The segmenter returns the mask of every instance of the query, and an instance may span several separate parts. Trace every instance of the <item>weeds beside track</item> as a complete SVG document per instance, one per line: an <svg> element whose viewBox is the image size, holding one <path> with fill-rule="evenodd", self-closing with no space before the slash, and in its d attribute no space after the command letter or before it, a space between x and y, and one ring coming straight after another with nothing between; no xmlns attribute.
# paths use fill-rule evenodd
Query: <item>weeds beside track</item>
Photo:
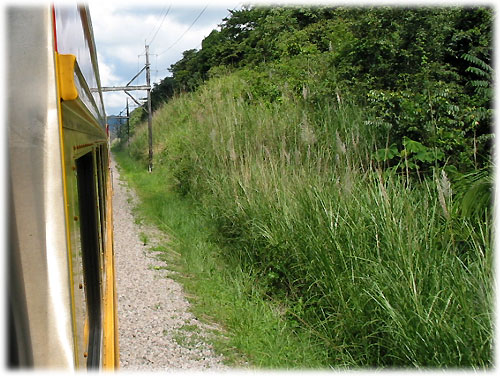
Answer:
<svg viewBox="0 0 500 376"><path fill-rule="evenodd" d="M144 128L138 130L128 150L135 161L122 157L140 176L133 177L153 218L176 235L185 270L197 277L186 280L200 296L199 305L227 327L232 346L247 355L252 365L277 367L487 367L492 365L492 312L493 308L491 231L489 214L465 217L460 211L454 185L438 167L423 177L387 170L373 160L377 138L360 108L348 103L324 103L313 108L290 95L271 103L252 101L244 78L235 74L207 82L196 92L172 100L154 115L156 170L151 176L144 172L146 136ZM215 303L225 308L218 312L208 307Z"/></svg>

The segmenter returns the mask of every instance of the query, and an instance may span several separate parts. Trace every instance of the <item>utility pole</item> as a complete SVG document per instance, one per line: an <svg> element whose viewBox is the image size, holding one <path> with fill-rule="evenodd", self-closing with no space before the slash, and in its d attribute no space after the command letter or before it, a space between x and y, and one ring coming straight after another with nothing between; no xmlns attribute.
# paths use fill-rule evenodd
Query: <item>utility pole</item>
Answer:
<svg viewBox="0 0 500 376"><path fill-rule="evenodd" d="M148 87L147 92L148 119L148 133L149 155L149 162L148 171L151 172L153 167L153 153L152 146L153 142L152 135L152 120L151 97L150 74L149 51L149 46L147 45L145 46L146 52L146 83Z"/></svg>
<svg viewBox="0 0 500 376"><path fill-rule="evenodd" d="M145 44L146 54L146 65L124 86L101 87L102 92L117 91L124 91L138 106L142 106L142 104L130 94L130 91L141 90L147 90L147 108L146 112L148 113L148 133L149 155L148 171L151 172L153 167L152 135L152 126L151 93L150 71L149 52L149 46ZM129 85L146 69L146 77L147 85L139 85L133 86ZM110 116L107 118L115 118L120 119L127 118L127 139L129 142L129 121L128 98L127 99L127 116L117 116ZM98 88L91 88L90 92L97 92Z"/></svg>

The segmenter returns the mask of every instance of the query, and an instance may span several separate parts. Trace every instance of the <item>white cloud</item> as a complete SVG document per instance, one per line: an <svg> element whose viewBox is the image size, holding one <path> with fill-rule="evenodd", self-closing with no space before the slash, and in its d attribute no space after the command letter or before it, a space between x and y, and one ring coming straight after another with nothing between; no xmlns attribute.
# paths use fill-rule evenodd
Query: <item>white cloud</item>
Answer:
<svg viewBox="0 0 500 376"><path fill-rule="evenodd" d="M104 101L106 110L109 114L109 108L119 108L119 112L120 111L125 107L126 103L126 98L127 98L126 94L118 92L107 92L105 93L104 94Z"/></svg>
<svg viewBox="0 0 500 376"><path fill-rule="evenodd" d="M192 4L188 1L191 8L185 7L186 3L182 3L183 8L178 4L173 4L168 15L164 18L164 12L167 8L168 4L159 3L155 4L127 3L122 7L118 2L90 2L90 10L98 55L100 70L101 82L103 86L124 86L145 64L144 54L146 40L149 44L154 35L154 40L150 47L151 78L153 82L158 82L171 73L167 69L182 57L182 52L189 49L201 47L201 42L222 20L227 14L226 8L218 4L218 11L214 11L214 5L210 4L206 10L213 10L209 18L203 19L203 15L189 28L206 4ZM105 104L108 114L112 114L124 108L127 96L123 93L105 93ZM145 76L143 72L133 84L145 84ZM228 4L227 8L233 8L238 4L235 0L233 4ZM137 97L144 97L144 93L136 92Z"/></svg>
<svg viewBox="0 0 500 376"><path fill-rule="evenodd" d="M107 60L98 52L98 57L99 71L101 83L102 86L112 86L119 85L121 79L116 74L116 70L114 64L107 64Z"/></svg>

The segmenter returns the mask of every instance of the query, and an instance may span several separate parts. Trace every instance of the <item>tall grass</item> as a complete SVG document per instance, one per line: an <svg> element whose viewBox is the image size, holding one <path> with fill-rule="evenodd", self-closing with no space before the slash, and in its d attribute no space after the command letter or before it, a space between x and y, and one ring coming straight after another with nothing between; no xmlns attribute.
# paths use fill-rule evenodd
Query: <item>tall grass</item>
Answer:
<svg viewBox="0 0 500 376"><path fill-rule="evenodd" d="M322 366L326 351L307 330L296 330L282 316L276 306L267 300L261 287L254 283L253 276L243 270L239 264L220 260L225 249L212 239L213 224L206 216L200 215L198 205L189 198L179 199L179 194L173 191L165 177L171 177L170 172L159 164L151 174L124 151L115 151L114 155L119 163L121 176L130 182L141 199L135 213L138 220L152 222L161 230L168 234L168 241L152 249L158 255L167 262L169 270L176 271L169 276L179 280L188 294L192 309L197 318L211 323L216 322L220 324L221 331L217 330L208 338L217 352L223 355L227 363L233 367L293 368L306 368Z"/></svg>
<svg viewBox="0 0 500 376"><path fill-rule="evenodd" d="M459 215L452 186L442 172L436 170L434 175L420 181L382 171L370 158L382 134L369 127L363 110L345 100L311 103L281 88L283 94L275 101L260 101L252 95L251 85L237 74L208 82L196 93L177 97L155 114L154 121L156 163L168 169L175 191L199 201L205 215L215 227L222 257L233 263L237 262L264 290L269 299L284 307L282 317L294 327L306 329L325 350L324 365L339 367L486 367L492 366L492 312L493 308L491 228L489 218L467 218ZM136 134L130 149L135 158L145 161L145 134L143 129Z"/></svg>

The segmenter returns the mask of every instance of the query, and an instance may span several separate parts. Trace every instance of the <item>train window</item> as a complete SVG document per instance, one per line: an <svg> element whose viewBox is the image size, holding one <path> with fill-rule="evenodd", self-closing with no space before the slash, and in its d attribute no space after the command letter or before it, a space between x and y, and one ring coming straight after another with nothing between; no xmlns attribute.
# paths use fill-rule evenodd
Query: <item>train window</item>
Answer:
<svg viewBox="0 0 500 376"><path fill-rule="evenodd" d="M99 210L101 229L102 250L106 249L105 248L105 228L106 214L105 210L106 206L105 201L105 186L104 182L105 182L103 173L104 167L103 169L102 150L102 146L96 147L96 160L97 176L97 180L99 205Z"/></svg>
<svg viewBox="0 0 500 376"><path fill-rule="evenodd" d="M94 164L92 152L90 152L76 160L79 209L80 216L79 220L80 224L83 269L89 326L88 349L87 368L98 368L100 364L100 354L102 326L101 319L101 300L100 277L99 238L97 199L96 185L94 178Z"/></svg>

